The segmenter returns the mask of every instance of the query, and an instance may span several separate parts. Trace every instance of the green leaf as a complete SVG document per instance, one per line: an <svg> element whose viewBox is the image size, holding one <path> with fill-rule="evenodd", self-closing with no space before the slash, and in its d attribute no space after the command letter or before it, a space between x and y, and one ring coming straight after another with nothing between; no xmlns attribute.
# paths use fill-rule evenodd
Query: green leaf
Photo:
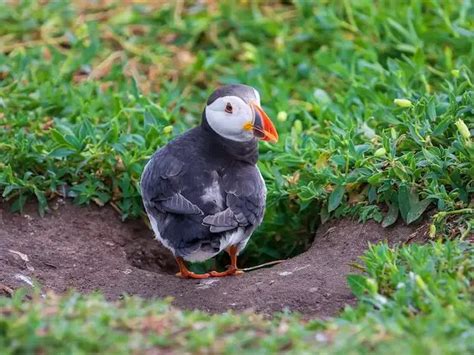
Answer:
<svg viewBox="0 0 474 355"><path fill-rule="evenodd" d="M435 121L436 119L436 111L435 104L434 100L430 100L428 104L428 108L427 108L429 119L430 117L431 121Z"/></svg>
<svg viewBox="0 0 474 355"><path fill-rule="evenodd" d="M323 206L321 209L320 213L321 223L322 224L326 223L329 219L330 216L328 210L327 211L327 206Z"/></svg>
<svg viewBox="0 0 474 355"><path fill-rule="evenodd" d="M331 212L337 208L340 204L344 195L345 191L345 187L341 185L339 185L332 191L329 197L328 206L328 212Z"/></svg>
<svg viewBox="0 0 474 355"><path fill-rule="evenodd" d="M10 210L13 212L23 211L23 208L25 204L27 199L27 195L20 193L20 195L18 197L11 206Z"/></svg>
<svg viewBox="0 0 474 355"><path fill-rule="evenodd" d="M397 161L394 165L393 164L392 170L398 179L402 181L407 181L409 178L406 169L401 163Z"/></svg>
<svg viewBox="0 0 474 355"><path fill-rule="evenodd" d="M50 133L55 142L62 146L66 146L67 147L72 148L76 151L81 150L82 148L82 143L74 136L70 134L66 134L55 129L52 129Z"/></svg>
<svg viewBox="0 0 474 355"><path fill-rule="evenodd" d="M384 175L383 171L372 175L367 179L368 183L372 185L378 185L382 179Z"/></svg>
<svg viewBox="0 0 474 355"><path fill-rule="evenodd" d="M56 129L53 129L49 131L52 139L58 144L62 145L69 146L69 142L65 139L63 134Z"/></svg>
<svg viewBox="0 0 474 355"><path fill-rule="evenodd" d="M424 200L414 203L410 206L410 210L407 215L407 221L406 219L407 224L409 224L418 219L426 209L432 201L431 199L424 199Z"/></svg>
<svg viewBox="0 0 474 355"><path fill-rule="evenodd" d="M62 147L54 150L49 153L48 156L55 158L63 158L75 153L73 150Z"/></svg>
<svg viewBox="0 0 474 355"><path fill-rule="evenodd" d="M38 203L38 210L41 217L45 217L44 216L47 206L47 200L45 196L44 192L40 191L39 189L35 188L34 191L34 195L35 193Z"/></svg>
<svg viewBox="0 0 474 355"><path fill-rule="evenodd" d="M398 218L398 211L399 209L398 204L394 203L390 204L389 205L389 209L383 220L382 225L384 228L389 226L395 223Z"/></svg>
<svg viewBox="0 0 474 355"><path fill-rule="evenodd" d="M432 201L431 199L419 200L418 192L414 189L410 189L407 185L401 185L399 189L398 196L398 202L400 213L405 222L405 223L409 224L418 219Z"/></svg>
<svg viewBox="0 0 474 355"><path fill-rule="evenodd" d="M356 297L361 297L367 289L366 278L361 275L353 274L347 276L347 281L352 291Z"/></svg>
<svg viewBox="0 0 474 355"><path fill-rule="evenodd" d="M315 189L314 184L312 181L307 185L306 186L302 186L298 196L302 201L308 201L313 199L318 195L318 191Z"/></svg>
<svg viewBox="0 0 474 355"><path fill-rule="evenodd" d="M75 136L71 135L66 135L65 134L64 139L68 142L69 146L74 147L76 151L80 151L82 148L82 144Z"/></svg>
<svg viewBox="0 0 474 355"><path fill-rule="evenodd" d="M401 185L399 189L398 196L398 204L400 212L401 215L404 221L407 222L407 216L410 210L410 191L407 185Z"/></svg>
<svg viewBox="0 0 474 355"><path fill-rule="evenodd" d="M374 186L370 186L368 192L368 199L369 203L372 203L376 201L377 197L377 190Z"/></svg>
<svg viewBox="0 0 474 355"><path fill-rule="evenodd" d="M433 132L433 136L439 136L443 134L444 132L449 126L453 120L454 120L452 116L448 116L442 120L441 121L434 129Z"/></svg>
<svg viewBox="0 0 474 355"><path fill-rule="evenodd" d="M138 100L140 96L140 90L135 78L132 78L131 85L131 90L132 94L136 100Z"/></svg>
<svg viewBox="0 0 474 355"><path fill-rule="evenodd" d="M149 111L147 109L144 113L144 129L147 130L151 128L149 127L154 127L157 125L157 121L153 114Z"/></svg>
<svg viewBox="0 0 474 355"><path fill-rule="evenodd" d="M5 198L6 197L13 191L19 188L18 186L14 185L8 185L4 190L2 195L1 196Z"/></svg>

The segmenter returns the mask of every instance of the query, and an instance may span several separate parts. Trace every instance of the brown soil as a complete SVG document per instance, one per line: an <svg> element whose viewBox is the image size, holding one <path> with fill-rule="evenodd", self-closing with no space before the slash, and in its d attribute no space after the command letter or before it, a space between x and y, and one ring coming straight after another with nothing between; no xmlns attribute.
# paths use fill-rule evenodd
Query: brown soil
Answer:
<svg viewBox="0 0 474 355"><path fill-rule="evenodd" d="M176 269L173 259L169 252L153 239L152 234L141 221L121 222L116 212L109 207L101 208L93 206L82 208L67 204L58 204L57 210L43 218L38 216L34 207L30 205L23 215L8 213L5 206L0 206L0 294L6 290L27 286L29 280L37 281L43 290L62 292L72 288L82 292L102 291L108 298L115 299L126 293L147 297L159 297L172 296L176 306L188 309L199 309L212 312L222 312L230 309L239 311L249 309L266 314L286 309L300 312L307 316L330 316L336 314L347 304L353 304L355 300L347 286L346 275L357 271L349 266L366 250L368 242L374 243L383 240L393 243L407 240L423 230L424 226L410 227L399 225L386 230L372 221L362 225L347 219L332 222L320 227L312 246L307 252L271 268L252 271L241 276L200 280L183 280L173 276Z"/></svg>

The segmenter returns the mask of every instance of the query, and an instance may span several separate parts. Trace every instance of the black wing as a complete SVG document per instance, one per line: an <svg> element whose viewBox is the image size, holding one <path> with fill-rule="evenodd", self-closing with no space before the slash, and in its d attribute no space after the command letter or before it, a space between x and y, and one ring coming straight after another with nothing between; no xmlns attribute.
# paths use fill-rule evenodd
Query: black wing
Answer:
<svg viewBox="0 0 474 355"><path fill-rule="evenodd" d="M159 150L152 158L145 168L142 176L141 185L142 194L147 210L154 209L162 213L167 212L176 214L187 215L204 214L201 209L190 201L179 192L178 184L180 177L183 173L184 163L165 150Z"/></svg>
<svg viewBox="0 0 474 355"><path fill-rule="evenodd" d="M203 223L209 226L212 233L218 233L234 229L240 227L248 227L257 226L261 223L264 214L266 191L265 185L256 167L252 166L237 169L232 173L226 174L223 178L224 191L226 192L226 209L215 214L207 216L203 219Z"/></svg>

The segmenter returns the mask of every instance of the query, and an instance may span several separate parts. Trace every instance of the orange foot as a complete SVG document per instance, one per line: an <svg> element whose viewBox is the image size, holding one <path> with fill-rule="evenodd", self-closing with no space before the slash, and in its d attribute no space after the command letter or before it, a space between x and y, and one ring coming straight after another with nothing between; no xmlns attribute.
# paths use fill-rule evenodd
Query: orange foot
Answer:
<svg viewBox="0 0 474 355"><path fill-rule="evenodd" d="M224 277L234 275L241 275L244 273L243 271L238 269L237 264L237 248L234 244L226 250L230 257L231 261L231 263L227 270L223 272L212 271L209 273L211 277Z"/></svg>
<svg viewBox="0 0 474 355"><path fill-rule="evenodd" d="M210 273L201 274L197 274L193 272L189 271L187 273L183 273L181 272L176 273L176 276L186 279L205 279L210 277Z"/></svg>
<svg viewBox="0 0 474 355"><path fill-rule="evenodd" d="M178 264L180 270L176 275L176 276L187 279L205 279L210 277L210 273L201 274L197 274L188 270L185 263L183 258L177 256L176 260Z"/></svg>
<svg viewBox="0 0 474 355"><path fill-rule="evenodd" d="M245 272L239 269L230 267L230 268L223 272L212 271L208 274L212 277L219 277L234 276L241 275Z"/></svg>

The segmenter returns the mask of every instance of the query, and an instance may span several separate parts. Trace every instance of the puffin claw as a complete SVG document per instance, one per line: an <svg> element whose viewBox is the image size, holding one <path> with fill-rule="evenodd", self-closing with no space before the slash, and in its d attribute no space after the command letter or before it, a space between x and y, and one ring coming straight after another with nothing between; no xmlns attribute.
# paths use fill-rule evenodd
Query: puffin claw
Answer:
<svg viewBox="0 0 474 355"><path fill-rule="evenodd" d="M209 273L201 274L197 274L193 272L188 272L184 274L181 272L179 272L175 274L177 276L184 279L205 279L210 277L211 276Z"/></svg>
<svg viewBox="0 0 474 355"><path fill-rule="evenodd" d="M205 279L210 277L210 273L201 274L197 274L191 271L189 271L182 257L176 257L176 260L180 270L176 275L177 276L181 278L188 279Z"/></svg>
<svg viewBox="0 0 474 355"><path fill-rule="evenodd" d="M212 277L219 277L234 276L241 275L245 272L243 271L235 268L231 268L223 272L213 271L209 272L209 275Z"/></svg>

